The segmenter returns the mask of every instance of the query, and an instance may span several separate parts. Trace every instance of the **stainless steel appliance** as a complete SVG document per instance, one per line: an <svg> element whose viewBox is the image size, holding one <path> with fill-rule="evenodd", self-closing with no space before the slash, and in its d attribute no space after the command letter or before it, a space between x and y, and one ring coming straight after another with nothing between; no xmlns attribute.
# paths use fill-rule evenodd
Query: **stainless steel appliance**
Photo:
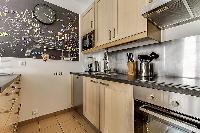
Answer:
<svg viewBox="0 0 200 133"><path fill-rule="evenodd" d="M83 114L83 78L82 76L74 75L73 74L72 89L72 104L74 108L79 114Z"/></svg>
<svg viewBox="0 0 200 133"><path fill-rule="evenodd" d="M94 47L95 41L95 31L93 31L87 34L82 37L82 51L89 49L93 47Z"/></svg>
<svg viewBox="0 0 200 133"><path fill-rule="evenodd" d="M138 59L140 60L140 76L143 77L154 77L154 68L153 63L150 62L154 59L156 59L160 56L159 55L153 52L149 55L138 55Z"/></svg>
<svg viewBox="0 0 200 133"><path fill-rule="evenodd" d="M100 65L98 61L95 61L95 58L91 57L87 57L87 68L86 66L87 70L86 68L85 72L91 72L89 73L94 72L100 72Z"/></svg>
<svg viewBox="0 0 200 133"><path fill-rule="evenodd" d="M200 16L200 9L199 11L200 5L200 1L198 0L149 0L149 3L143 8L142 13L143 16L152 22L160 28L163 29L165 29L182 24L197 20Z"/></svg>
<svg viewBox="0 0 200 133"><path fill-rule="evenodd" d="M104 62L104 73L108 73L107 74L111 73L111 69L109 64L109 60L108 51L107 49L104 53L104 60L103 58Z"/></svg>
<svg viewBox="0 0 200 133"><path fill-rule="evenodd" d="M135 133L200 133L200 110L199 112L200 106L200 97L198 97L187 95L171 92L142 87L136 86L134 86L135 109L135 120L134 124L135 128Z"/></svg>
<svg viewBox="0 0 200 133"><path fill-rule="evenodd" d="M96 72L100 72L100 65L98 61L94 61L94 70L92 71Z"/></svg>

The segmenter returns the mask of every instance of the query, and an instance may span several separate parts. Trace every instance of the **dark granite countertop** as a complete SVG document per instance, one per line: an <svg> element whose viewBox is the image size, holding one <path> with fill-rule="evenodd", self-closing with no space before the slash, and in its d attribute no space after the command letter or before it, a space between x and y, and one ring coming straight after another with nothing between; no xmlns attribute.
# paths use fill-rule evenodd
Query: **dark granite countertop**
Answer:
<svg viewBox="0 0 200 133"><path fill-rule="evenodd" d="M11 74L9 75L0 75L0 93L1 93L15 81L20 75L18 74Z"/></svg>
<svg viewBox="0 0 200 133"><path fill-rule="evenodd" d="M157 77L152 79L148 79L134 78L130 76L121 74L106 76L92 74L81 72L82 73L71 72L70 74L78 75L88 77L99 79L116 82L128 84L145 87L148 88L156 89L166 91L178 93L183 94L200 97L200 79L181 78L179 77Z"/></svg>

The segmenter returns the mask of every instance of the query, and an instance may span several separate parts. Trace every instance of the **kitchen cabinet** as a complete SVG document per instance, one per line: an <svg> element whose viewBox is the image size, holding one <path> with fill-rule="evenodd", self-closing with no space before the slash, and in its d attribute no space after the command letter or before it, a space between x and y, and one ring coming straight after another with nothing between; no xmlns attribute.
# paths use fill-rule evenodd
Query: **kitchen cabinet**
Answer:
<svg viewBox="0 0 200 133"><path fill-rule="evenodd" d="M140 12L146 3L146 0L108 0L110 1L104 0L96 0L96 13L97 19L96 23L97 35L97 46L101 45L128 37L136 35L148 31L148 24L147 19L143 18ZM155 38L158 39L159 41L159 38Z"/></svg>
<svg viewBox="0 0 200 133"><path fill-rule="evenodd" d="M120 83L103 80L96 79L92 78L84 77L84 103L83 101L84 113L85 117L98 129L103 133L120 133L124 132L129 133L133 133L134 118L133 109L134 102L133 97L133 86L131 85Z"/></svg>
<svg viewBox="0 0 200 133"><path fill-rule="evenodd" d="M85 54L96 51L120 45L125 44L139 40L153 40L157 42L161 41L161 30L150 22L145 18L141 15L141 11L147 1L145 0L95 0L95 47L92 49L87 50L82 53L86 53Z"/></svg>
<svg viewBox="0 0 200 133"><path fill-rule="evenodd" d="M99 129L99 107L100 109L99 104L99 86L97 80L95 79L85 77L83 81L84 82L83 85L83 113L86 118L97 128Z"/></svg>
<svg viewBox="0 0 200 133"><path fill-rule="evenodd" d="M111 31L112 33L111 29L112 23L111 25L112 21L112 12L111 8L112 4L112 0L97 0L95 3L95 11L96 19L95 23L96 21L95 27L96 25L96 42L95 46L99 46L108 42L111 41L112 38Z"/></svg>
<svg viewBox="0 0 200 133"><path fill-rule="evenodd" d="M103 116L101 116L103 120L103 127L103 133L123 133L121 132L129 133L133 133L134 129L133 125L133 104L134 106L133 99L133 87L134 86L125 84L113 82L108 82L104 83L103 81L104 86L106 86L104 90L104 100L101 101L104 101L104 106L102 110L103 112Z"/></svg>
<svg viewBox="0 0 200 133"><path fill-rule="evenodd" d="M20 83L20 79L16 79L14 82L1 93L0 94L0 127L0 131L3 133L11 133L16 132L17 128L17 124L19 120L19 112L21 107L20 100L20 89L21 91Z"/></svg>
<svg viewBox="0 0 200 133"><path fill-rule="evenodd" d="M116 34L116 39L119 39L127 37L141 33L147 31L147 19L143 18L140 12L141 12L141 10L145 4L146 2L146 0L117 0L118 2L117 7L118 5L117 11L118 15L117 19L114 20L118 22L117 28L115 25L115 29L117 29Z"/></svg>
<svg viewBox="0 0 200 133"><path fill-rule="evenodd" d="M95 26L95 8L93 3L81 16L81 36L83 36L90 32L94 30Z"/></svg>

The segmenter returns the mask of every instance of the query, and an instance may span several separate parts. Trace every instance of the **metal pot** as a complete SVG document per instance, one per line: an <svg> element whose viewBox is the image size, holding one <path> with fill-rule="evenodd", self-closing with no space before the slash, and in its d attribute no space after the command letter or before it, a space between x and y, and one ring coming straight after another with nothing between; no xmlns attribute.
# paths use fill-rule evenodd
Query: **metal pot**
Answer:
<svg viewBox="0 0 200 133"><path fill-rule="evenodd" d="M153 77L154 75L154 68L153 63L147 62L148 61L144 61L140 63L140 76L145 77Z"/></svg>
<svg viewBox="0 0 200 133"><path fill-rule="evenodd" d="M154 64L150 62L153 60L158 58L159 56L159 55L153 52L149 55L138 55L138 59L140 60L140 76L143 77L154 77Z"/></svg>

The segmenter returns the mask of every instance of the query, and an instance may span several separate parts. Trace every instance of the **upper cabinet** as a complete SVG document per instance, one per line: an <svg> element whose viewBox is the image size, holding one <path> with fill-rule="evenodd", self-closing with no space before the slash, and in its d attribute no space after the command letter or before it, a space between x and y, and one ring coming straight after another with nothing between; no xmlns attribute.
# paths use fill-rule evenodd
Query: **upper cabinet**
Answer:
<svg viewBox="0 0 200 133"><path fill-rule="evenodd" d="M91 52L97 50L111 47L142 39L146 39L146 38L158 41L162 40L161 39L161 30L155 26L151 23L146 20L148 19L143 18L141 14L141 11L145 4L146 4L147 0L95 0L94 6L95 16L95 46L94 48L87 51L84 53Z"/></svg>
<svg viewBox="0 0 200 133"><path fill-rule="evenodd" d="M95 7L93 3L81 16L81 36L82 36L94 30L95 28Z"/></svg>
<svg viewBox="0 0 200 133"><path fill-rule="evenodd" d="M119 39L135 35L140 33L148 31L147 30L147 19L143 18L140 12L142 8L145 4L145 0L114 0L118 2L117 7L117 14L118 14L115 21L117 22L117 26L115 26L115 29L117 29L117 39Z"/></svg>
<svg viewBox="0 0 200 133"><path fill-rule="evenodd" d="M95 46L99 46L108 42L111 40L111 30L112 14L112 10L110 8L112 4L112 0L97 0L95 3L96 6L95 7L96 20L95 23L96 29L95 27L96 31L96 37L95 42L96 42Z"/></svg>

